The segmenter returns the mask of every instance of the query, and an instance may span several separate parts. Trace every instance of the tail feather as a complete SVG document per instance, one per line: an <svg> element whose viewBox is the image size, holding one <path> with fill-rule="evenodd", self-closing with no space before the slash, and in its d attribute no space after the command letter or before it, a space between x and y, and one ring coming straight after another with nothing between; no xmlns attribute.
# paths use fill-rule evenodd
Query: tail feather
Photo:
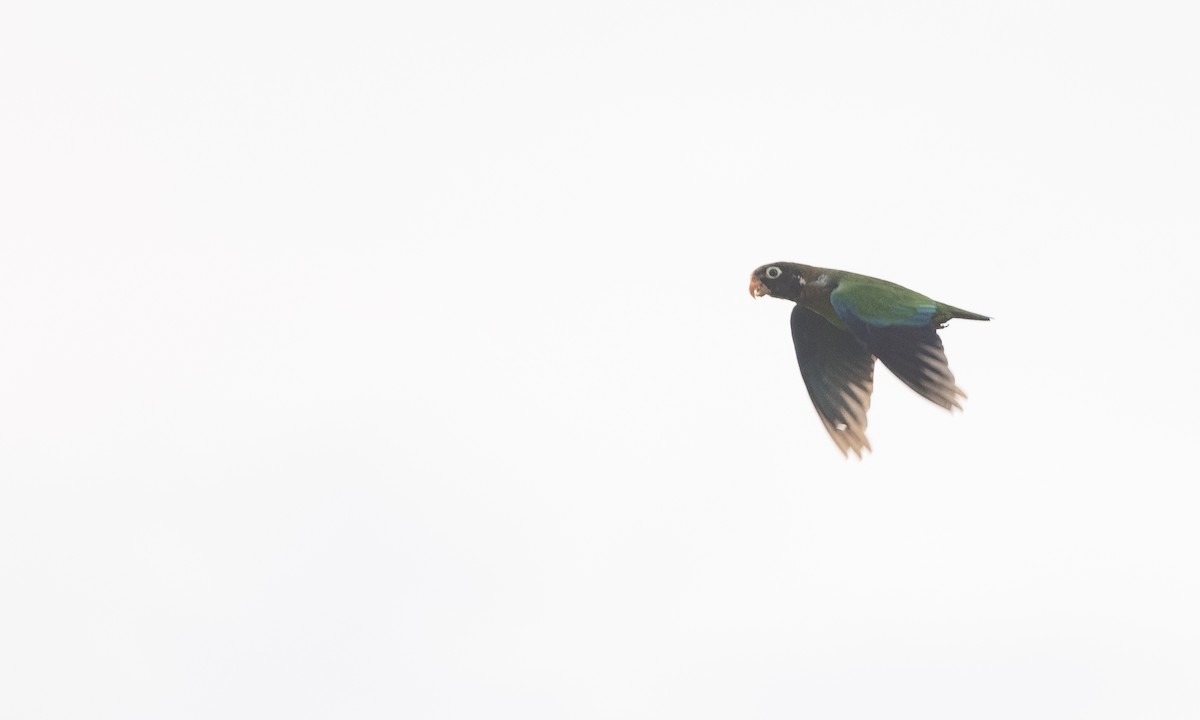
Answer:
<svg viewBox="0 0 1200 720"><path fill-rule="evenodd" d="M988 321L992 319L991 317L958 308L942 303L938 303L938 311L935 317L939 325L951 319L964 319L982 321Z"/></svg>

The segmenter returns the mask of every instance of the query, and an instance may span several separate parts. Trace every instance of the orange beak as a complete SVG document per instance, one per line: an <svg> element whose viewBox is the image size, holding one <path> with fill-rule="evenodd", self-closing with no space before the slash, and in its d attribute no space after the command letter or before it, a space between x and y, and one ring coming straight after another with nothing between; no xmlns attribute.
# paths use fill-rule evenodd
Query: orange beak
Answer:
<svg viewBox="0 0 1200 720"><path fill-rule="evenodd" d="M756 298L770 294L768 290L758 277L752 276L749 287L749 291L752 297Z"/></svg>

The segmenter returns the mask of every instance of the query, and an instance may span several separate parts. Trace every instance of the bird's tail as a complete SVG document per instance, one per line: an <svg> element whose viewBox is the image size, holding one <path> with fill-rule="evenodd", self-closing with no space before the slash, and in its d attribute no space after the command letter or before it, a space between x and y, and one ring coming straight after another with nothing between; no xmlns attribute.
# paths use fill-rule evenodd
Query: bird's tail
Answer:
<svg viewBox="0 0 1200 720"><path fill-rule="evenodd" d="M968 311L941 303L939 303L939 315L945 315L948 319L955 318L982 321L990 321L991 317Z"/></svg>

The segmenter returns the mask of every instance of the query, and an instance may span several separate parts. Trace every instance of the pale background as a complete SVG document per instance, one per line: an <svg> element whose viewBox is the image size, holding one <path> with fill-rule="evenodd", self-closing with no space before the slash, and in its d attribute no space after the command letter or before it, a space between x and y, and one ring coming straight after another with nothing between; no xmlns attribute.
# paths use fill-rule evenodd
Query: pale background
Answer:
<svg viewBox="0 0 1200 720"><path fill-rule="evenodd" d="M1193 2L837 2L5 3L0 24L0 692L4 718L1200 718L1200 605L1196 244L1200 239L1200 13ZM971 398L956 416L925 403L881 368L870 418L874 455L846 462L818 424L793 361L786 302L747 296L750 270L781 259L875 274L997 319L943 330L952 367Z"/></svg>

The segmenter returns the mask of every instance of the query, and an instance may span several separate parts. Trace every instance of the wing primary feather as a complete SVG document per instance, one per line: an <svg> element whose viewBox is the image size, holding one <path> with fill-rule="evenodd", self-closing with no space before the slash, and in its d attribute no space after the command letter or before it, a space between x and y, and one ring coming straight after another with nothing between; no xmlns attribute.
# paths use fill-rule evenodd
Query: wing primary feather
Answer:
<svg viewBox="0 0 1200 720"><path fill-rule="evenodd" d="M833 325L816 313L797 305L791 315L791 326L797 361L810 398L823 425L839 450L847 457L852 453L861 458L864 450L870 451L871 447L866 435L867 419L873 382L874 358L850 333Z"/></svg>
<svg viewBox="0 0 1200 720"><path fill-rule="evenodd" d="M934 327L890 326L876 326L852 321L848 323L868 349L894 374L909 387L926 399L948 410L961 409L958 398L967 396L957 385L947 361L941 340Z"/></svg>

